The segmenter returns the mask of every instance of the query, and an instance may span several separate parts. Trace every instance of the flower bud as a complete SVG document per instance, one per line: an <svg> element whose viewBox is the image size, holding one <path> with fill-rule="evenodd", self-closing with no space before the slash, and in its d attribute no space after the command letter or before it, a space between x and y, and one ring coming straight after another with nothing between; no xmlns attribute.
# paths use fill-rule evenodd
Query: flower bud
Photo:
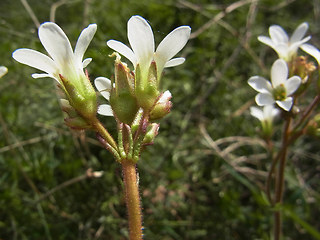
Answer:
<svg viewBox="0 0 320 240"><path fill-rule="evenodd" d="M67 126L74 129L82 130L90 128L90 126L83 117L79 115L75 109L71 106L68 100L64 99L60 99L60 102L62 110L67 113L68 117L64 119Z"/></svg>
<svg viewBox="0 0 320 240"><path fill-rule="evenodd" d="M88 129L92 126L88 124L83 118L79 117L74 117L76 118L67 118L63 120L65 120L65 124L69 127L73 129L82 130Z"/></svg>
<svg viewBox="0 0 320 240"><path fill-rule="evenodd" d="M172 105L171 101L170 100L172 97L171 92L167 90L162 94L153 108L150 113L150 120L157 120L164 117L165 116L170 112Z"/></svg>
<svg viewBox="0 0 320 240"><path fill-rule="evenodd" d="M320 137L320 114L316 114L308 123L306 130L306 133L313 136Z"/></svg>
<svg viewBox="0 0 320 240"><path fill-rule="evenodd" d="M145 136L144 137L142 144L146 145L149 144L153 144L155 138L158 134L159 129L160 125L156 123L152 123L152 124L148 126L147 132Z"/></svg>

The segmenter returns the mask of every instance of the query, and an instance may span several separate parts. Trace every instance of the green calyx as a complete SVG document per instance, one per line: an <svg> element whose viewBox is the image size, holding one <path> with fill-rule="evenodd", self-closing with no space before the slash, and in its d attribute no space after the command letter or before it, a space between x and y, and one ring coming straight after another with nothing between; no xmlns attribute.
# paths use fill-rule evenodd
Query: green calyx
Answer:
<svg viewBox="0 0 320 240"><path fill-rule="evenodd" d="M280 85L275 88L274 88L273 92L273 96L276 101L282 101L286 99L287 97L286 89L284 85L282 84L280 84Z"/></svg>
<svg viewBox="0 0 320 240"><path fill-rule="evenodd" d="M70 106L72 106L80 116L89 119L95 117L97 110L97 98L96 93L89 80L86 75L80 76L81 79L77 79L77 81L73 81L66 79L60 74L61 83L62 81L62 86L68 99Z"/></svg>
<svg viewBox="0 0 320 240"><path fill-rule="evenodd" d="M115 115L120 122L127 124L131 124L135 117L138 111L138 104L134 92L134 80L133 76L130 72L129 68L123 63L119 60L121 59L117 57L115 64L115 77L112 81L112 86L114 83L115 87L111 89L110 98L110 104Z"/></svg>
<svg viewBox="0 0 320 240"><path fill-rule="evenodd" d="M146 75L141 74L140 67L141 66L137 65L135 75L136 86L135 87L135 94L136 94L139 106L145 110L145 111L149 111L154 105L160 93L158 89L159 85L158 87L157 70L156 64L153 60L149 68L148 74Z"/></svg>

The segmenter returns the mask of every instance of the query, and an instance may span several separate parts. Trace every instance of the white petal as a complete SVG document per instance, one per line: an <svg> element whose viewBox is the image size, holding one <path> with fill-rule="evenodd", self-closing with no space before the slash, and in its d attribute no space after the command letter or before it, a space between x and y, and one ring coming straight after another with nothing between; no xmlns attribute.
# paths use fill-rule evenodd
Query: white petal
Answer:
<svg viewBox="0 0 320 240"><path fill-rule="evenodd" d="M58 71L57 67L55 63L52 59L45 55L37 51L30 49L17 49L17 50L13 52L12 57L17 61L23 64L25 64L29 66L43 71L50 74L54 74Z"/></svg>
<svg viewBox="0 0 320 240"><path fill-rule="evenodd" d="M269 81L262 77L258 76L252 76L248 81L248 83L252 88L261 93L269 93L271 90L272 89L271 84Z"/></svg>
<svg viewBox="0 0 320 240"><path fill-rule="evenodd" d="M95 24L90 24L89 26L82 31L77 41L74 52L75 60L77 64L82 64L82 61L84 54L88 47L97 29L97 25Z"/></svg>
<svg viewBox="0 0 320 240"><path fill-rule="evenodd" d="M286 90L288 96L294 93L299 87L301 83L301 78L298 76L294 76L290 78L285 82L285 86Z"/></svg>
<svg viewBox="0 0 320 240"><path fill-rule="evenodd" d="M258 106L272 105L275 102L271 94L269 93L260 93L256 95L255 100Z"/></svg>
<svg viewBox="0 0 320 240"><path fill-rule="evenodd" d="M129 42L136 57L137 61L137 63L140 63L140 67L144 68L145 67L149 68L149 64L150 64L153 57L154 51L154 38L152 30L150 26L145 19L139 16L134 16L129 19L128 24L128 36Z"/></svg>
<svg viewBox="0 0 320 240"><path fill-rule="evenodd" d="M166 90L161 96L158 101L157 103L165 103L169 101L172 97L172 95L170 91L168 90Z"/></svg>
<svg viewBox="0 0 320 240"><path fill-rule="evenodd" d="M92 58L86 58L82 63L82 68L86 68L92 60Z"/></svg>
<svg viewBox="0 0 320 240"><path fill-rule="evenodd" d="M263 113L262 110L256 107L250 107L250 114L261 121L265 120L264 119Z"/></svg>
<svg viewBox="0 0 320 240"><path fill-rule="evenodd" d="M285 32L283 28L277 25L274 25L269 28L269 33L272 40L275 44L282 43L288 43L289 40L288 37L287 33Z"/></svg>
<svg viewBox="0 0 320 240"><path fill-rule="evenodd" d="M289 46L290 52L292 52L296 53L299 47L303 44L311 39L311 36L307 37L301 40L302 41L297 41L293 43Z"/></svg>
<svg viewBox="0 0 320 240"><path fill-rule="evenodd" d="M292 43L300 41L304 36L306 32L308 29L308 23L304 22L305 23L300 24L296 29L292 35L290 39L291 44Z"/></svg>
<svg viewBox="0 0 320 240"><path fill-rule="evenodd" d="M40 73L35 73L31 75L32 77L36 79L39 78L47 78L45 77L53 78L53 76L49 74L43 73L38 74Z"/></svg>
<svg viewBox="0 0 320 240"><path fill-rule="evenodd" d="M113 112L110 105L104 104L100 105L98 108L98 112L100 115L109 116L113 116Z"/></svg>
<svg viewBox="0 0 320 240"><path fill-rule="evenodd" d="M179 58L176 58L172 59L167 62L166 63L164 66L164 68L172 67L180 65L184 63L185 62L185 58L181 58L183 57Z"/></svg>
<svg viewBox="0 0 320 240"><path fill-rule="evenodd" d="M3 66L0 66L0 78L5 75L8 71L7 67Z"/></svg>
<svg viewBox="0 0 320 240"><path fill-rule="evenodd" d="M103 77L99 77L94 80L94 83L97 89L105 99L109 100L110 96L111 85L111 81L107 78Z"/></svg>
<svg viewBox="0 0 320 240"><path fill-rule="evenodd" d="M42 44L46 50L52 58L57 64L60 68L65 67L66 64L70 64L73 65L74 63L74 58L72 49L69 41L67 37L60 27L56 24L51 22L46 22L40 26L38 34L39 34L39 38Z"/></svg>
<svg viewBox="0 0 320 240"><path fill-rule="evenodd" d="M275 45L273 41L268 37L264 36L259 36L258 39L259 41L269 46L274 49L275 49Z"/></svg>
<svg viewBox="0 0 320 240"><path fill-rule="evenodd" d="M265 119L270 119L272 120L279 112L279 110L272 105L266 105L263 109L264 120Z"/></svg>
<svg viewBox="0 0 320 240"><path fill-rule="evenodd" d="M190 36L191 30L192 29L188 26L182 26L175 29L166 36L161 42L157 48L154 58L157 64L157 67L163 68L165 65L167 61L168 61L178 53L186 44Z"/></svg>
<svg viewBox="0 0 320 240"><path fill-rule="evenodd" d="M276 117L280 112L279 109L275 108L272 106L272 110L271 114L272 118Z"/></svg>
<svg viewBox="0 0 320 240"><path fill-rule="evenodd" d="M274 88L281 84L285 84L286 79L287 81L288 74L288 70L287 63L282 59L277 59L272 66L271 71L271 81Z"/></svg>
<svg viewBox="0 0 320 240"><path fill-rule="evenodd" d="M274 49L277 53L279 57L280 58L286 60L290 60L290 58L289 45L285 43L281 43L281 44L276 45Z"/></svg>
<svg viewBox="0 0 320 240"><path fill-rule="evenodd" d="M43 73L37 74L39 73L35 73L31 75L33 79L34 77L35 79L40 78L52 78L58 82L58 84L61 84L60 81L61 80L56 77L50 74Z"/></svg>
<svg viewBox="0 0 320 240"><path fill-rule="evenodd" d="M292 97L289 97L283 101L276 101L277 105L286 111L289 111L291 109L293 102L293 101Z"/></svg>
<svg viewBox="0 0 320 240"><path fill-rule="evenodd" d="M125 57L132 62L132 63L135 67L137 63L137 60L134 53L129 47L122 43L118 41L114 40L110 40L106 42L108 43L107 44L110 48L119 53Z"/></svg>
<svg viewBox="0 0 320 240"><path fill-rule="evenodd" d="M312 45L308 44L303 44L301 47L301 49L310 55L314 57L317 61L320 66L320 52L317 48Z"/></svg>

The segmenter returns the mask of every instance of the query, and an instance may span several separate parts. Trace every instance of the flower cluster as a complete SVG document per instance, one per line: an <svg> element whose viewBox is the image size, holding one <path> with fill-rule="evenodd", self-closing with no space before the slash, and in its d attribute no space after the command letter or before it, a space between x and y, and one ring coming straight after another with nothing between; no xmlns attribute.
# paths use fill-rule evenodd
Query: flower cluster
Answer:
<svg viewBox="0 0 320 240"><path fill-rule="evenodd" d="M182 57L173 58L186 44L190 36L191 30L189 26L182 26L175 29L164 38L156 49L152 29L146 20L139 16L132 16L128 22L128 38L131 48L116 40L107 40L107 45L116 52L110 55L115 57L115 72L112 78L99 77L94 80L96 88L109 104L97 105L97 94L90 81L88 73L84 69L91 62L92 58L82 59L97 29L97 24L91 24L81 32L73 52L69 39L57 24L50 22L43 23L38 30L39 38L49 56L34 50L24 48L15 50L12 55L14 60L45 72L32 74L32 77L37 78L49 77L54 79L64 94L61 104L62 108L69 116L64 120L68 126L75 129L82 129L93 128L98 134L99 140L113 153L117 160L125 159L138 160L142 145L151 144L158 133L159 124L155 122L168 114L171 108L171 94L168 90L163 92L160 89L160 82L164 68L180 65L186 60ZM118 145L97 118L96 113L106 116L112 116L117 120L118 134ZM125 57L133 64L134 71L121 61L121 55ZM4 70L0 68L0 75Z"/></svg>
<svg viewBox="0 0 320 240"><path fill-rule="evenodd" d="M308 23L301 23L294 32L290 38L283 28L277 25L272 25L269 29L269 33L270 37L263 36L259 36L258 40L274 49L277 53L279 58L273 64L271 68L271 81L268 80L260 76L249 77L248 84L259 93L255 96L256 105L264 107L263 111L256 108L251 108L251 114L262 122L264 126L267 121L269 126L273 118L280 112L274 110L274 105L275 105L285 112L292 112L293 107L296 103L296 98L303 92L310 83L309 78L314 70L316 69L313 63L309 63L306 57L302 56L298 56L298 50L299 48L311 55L317 60L318 64L320 64L320 51L313 46L306 43L312 37L310 36L304 37L308 28Z"/></svg>

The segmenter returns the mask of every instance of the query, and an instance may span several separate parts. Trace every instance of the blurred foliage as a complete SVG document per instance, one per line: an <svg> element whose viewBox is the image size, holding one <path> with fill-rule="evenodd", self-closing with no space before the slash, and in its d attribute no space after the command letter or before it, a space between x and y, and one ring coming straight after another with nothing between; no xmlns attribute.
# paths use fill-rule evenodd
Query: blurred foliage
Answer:
<svg viewBox="0 0 320 240"><path fill-rule="evenodd" d="M269 69L276 56L272 50L257 41L257 35L266 35L270 24L279 24L290 33L304 20L310 24L311 42L320 48L320 1L294 0L288 1L266 0L217 1L153 0L59 0L27 0L38 22L54 20L66 33L74 46L76 40L81 30L90 23L98 23L98 30L86 54L94 60L88 67L91 80L100 75L110 77L113 72L113 60L107 56L112 52L106 45L106 39L116 39L127 43L126 24L130 16L138 14L149 20L154 30L157 44L168 33L177 26L190 25L193 32L192 38L180 54L188 60L181 66L167 70L162 82L163 88L172 91L174 107L171 114L161 122L160 133L153 146L147 147L138 165L145 227L145 239L191 239L269 239L272 219L272 211L266 202L263 192L264 177L270 160L266 158L264 149L254 140L236 149L234 154L243 158L221 158L209 143L211 139L220 141L221 150L242 140L236 136L256 137L259 123L249 115L248 107L252 104L255 93L247 84L247 79L254 75L268 76ZM11 54L15 49L25 47L45 52L37 36L37 26L23 4L23 0L0 0L0 41L1 65L7 66L10 72L0 80L0 239L80 239L127 239L127 222L120 167L95 139L94 132L80 133L70 131L64 124L56 93L56 89L51 79L32 79L30 75L37 71L13 61ZM290 214L285 214L284 229L286 239L314 239L307 228L320 229L318 217L320 213L319 148L318 139L305 138L296 143L289 158L287 172L287 190L285 194L285 204ZM69 185L65 184L70 180L83 176L89 168L105 172L101 178L82 178ZM100 118L112 133L115 122L110 118ZM253 153L257 158L249 158Z"/></svg>

